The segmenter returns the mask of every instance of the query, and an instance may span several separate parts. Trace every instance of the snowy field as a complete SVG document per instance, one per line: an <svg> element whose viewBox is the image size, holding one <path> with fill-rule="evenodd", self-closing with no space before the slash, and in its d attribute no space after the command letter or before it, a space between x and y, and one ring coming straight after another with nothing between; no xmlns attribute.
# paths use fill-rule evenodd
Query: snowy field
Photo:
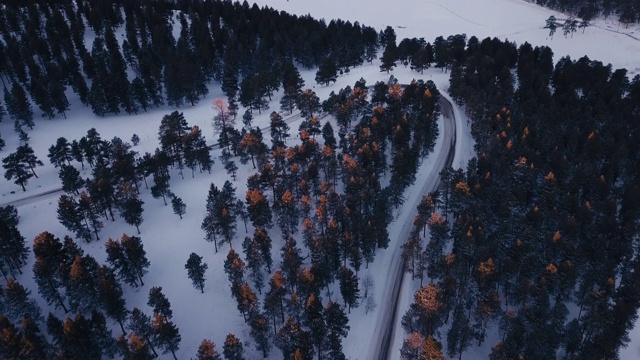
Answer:
<svg viewBox="0 0 640 360"><path fill-rule="evenodd" d="M625 28L612 18L593 21L594 26L588 27L583 35L581 30L565 39L560 29L550 40L548 30L542 28L547 18L552 15L559 19L567 19L567 15L520 0L434 0L430 1L398 0L391 2L384 0L350 0L346 1L334 0L313 1L305 0L254 0L260 5L265 5L294 14L303 15L309 14L316 18L324 18L327 22L337 18L354 21L379 29L391 26L395 29L399 40L406 37L422 37L431 42L437 37L464 33L469 36L474 35L480 39L487 37L496 37L513 41L520 44L526 41L534 45L546 45L553 49L556 61L562 56L568 55L575 59L586 55L591 59L596 59L605 63L610 63L617 68L623 67L634 73L640 73L640 23Z"/></svg>
<svg viewBox="0 0 640 360"><path fill-rule="evenodd" d="M171 175L171 190L187 204L187 215L181 220L159 199L152 198L148 190L143 189L141 198L145 202L141 235L151 265L142 288L124 287L128 308L139 307L148 313L147 294L151 286L161 286L173 306L174 320L182 335L181 349L176 353L181 360L194 357L200 341L206 337L221 346L227 333L232 332L246 342L245 350L249 359L261 358L254 348L248 329L231 296L228 281L222 269L229 245L215 255L212 244L206 242L200 226L205 210L205 199L211 181L221 188L227 176L218 158L220 151L213 151L216 162L212 175L196 173L193 180L187 170L184 181L175 170ZM552 47L556 60L565 55L577 58L585 55L617 67L626 67L632 73L640 73L640 40L640 29L620 27L618 34L618 24L610 19L594 21L595 25L566 39L558 32L551 41L542 25L551 14L560 19L567 16L518 0L441 0L431 1L397 0L392 3L380 0L319 1L299 0L256 0L258 4L297 14L307 14L328 20L335 18L355 21L381 29L388 25L393 26L400 40L405 37L424 37L428 42L441 35L464 33L482 38L489 36ZM78 139L94 126L105 141L117 136L128 142L134 133L140 135L140 144L133 149L141 154L159 147L157 133L161 117L177 109L165 107L134 116L121 115L99 118L75 101L67 119L38 120L33 131L29 131L30 144L46 166L35 169L41 178L30 180L25 194L18 185L4 179L0 181L0 205L60 187L57 172L47 160L47 149L62 135L69 140ZM406 239L401 237L403 226L412 216L415 205L413 201L408 201L396 214L397 219L389 230L391 237L390 250L378 252L375 262L368 267L375 279L374 292L378 306L374 313L365 316L363 306L351 311L349 336L344 342L344 351L349 359L369 360L374 345L371 340L382 325L377 321L384 305L381 300L388 286L388 268L396 247ZM46 230L61 238L69 233L56 220L57 195L18 206L20 230L29 244L36 235ZM388 74L379 72L378 63L356 68L328 87L314 84L315 70L301 72L308 88L312 86L322 101L330 94L362 78L370 85L389 78ZM223 95L218 85L211 85L209 96L194 107L181 108L189 125L199 125L210 144L216 141L210 121L214 114L210 104L212 99ZM117 218L115 222L105 221L105 227L100 234L102 240L80 245L101 263L105 262L104 238L120 238L122 233L135 235L135 229ZM183 267L191 251L201 255L209 266L204 294L193 288ZM463 166L472 154L472 142L462 110L454 109L459 121L456 125L458 139L454 167ZM448 75L433 69L421 75L401 66L391 73L403 83L418 78L433 80L441 91L448 89ZM19 145L11 122L0 123L0 131L7 143L0 157L4 158ZM432 162L426 161L422 166L415 185L407 189L408 199L419 198L424 180L432 174ZM49 308L38 296L31 272L33 255L18 280L32 290L46 314ZM413 283L406 276L398 316L406 310L419 283ZM240 166L238 180L234 182L238 198L244 198L246 179L254 170L249 166ZM623 360L640 358L640 334L632 334L633 343L622 352ZM279 108L277 93L269 111L255 115L254 125L262 127L268 126L268 113ZM483 349L472 349L462 357L469 359L487 358L492 342L488 341ZM275 227L272 231L274 264L279 262L280 239ZM397 327L392 355L397 358L404 333ZM240 220L234 246L239 248L245 232ZM282 359L280 349L272 348L269 358ZM120 335L119 327L111 322L114 335ZM290 133L295 134L299 124L293 122ZM91 175L85 170L83 177Z"/></svg>

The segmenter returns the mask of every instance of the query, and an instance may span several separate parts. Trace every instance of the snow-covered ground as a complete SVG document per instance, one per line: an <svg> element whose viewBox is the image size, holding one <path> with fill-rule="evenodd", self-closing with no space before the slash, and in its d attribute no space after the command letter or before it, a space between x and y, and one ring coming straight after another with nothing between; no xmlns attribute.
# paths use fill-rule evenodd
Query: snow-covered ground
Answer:
<svg viewBox="0 0 640 360"><path fill-rule="evenodd" d="M335 0L312 1L306 0L254 0L258 4L300 15L308 14L317 18L323 18L327 21L338 18L357 22L379 29L391 26L395 29L399 40L406 37L422 37L432 42L435 37L464 33L469 36L473 35L479 38L492 37L514 41L520 44L526 41L534 45L547 45L553 49L556 61L562 56L568 55L575 59L586 55L593 59L612 64L616 68L624 67L635 74L640 71L640 24L635 24L626 28L612 18L593 21L594 26L588 27L583 35L581 30L565 39L560 28L551 40L548 30L543 28L546 19L553 14L558 19L567 19L567 15L521 0L432 0L428 1L398 0L391 2L384 0L351 0L347 1Z"/></svg>
<svg viewBox="0 0 640 360"><path fill-rule="evenodd" d="M248 343L249 358L259 358L245 324L231 297L227 278L222 269L228 246L215 255L212 244L205 242L200 226L204 213L206 195L211 181L221 187L227 175L217 160L213 174L197 174L193 180L186 171L184 181L176 172L172 172L171 189L187 203L187 215L181 221L162 200L152 198L147 190L142 191L145 210L141 236L151 264L143 288L124 287L128 308L138 307L148 312L146 303L149 287L162 286L174 309L174 320L182 333L182 344L177 356L183 360L194 356L198 345L203 338L209 338L221 346L227 333L232 332ZM381 29L388 25L393 26L400 40L404 37L424 37L428 42L440 35L463 33L479 37L496 36L521 43L527 41L535 45L547 45L553 48L556 58L566 55L576 58L586 55L617 67L626 67L633 73L640 72L640 42L627 35L613 32L618 28L617 22L610 20L595 20L595 25L566 39L558 32L551 41L542 25L551 14L561 19L567 16L520 0L436 0L432 1L398 0L391 3L381 0L320 1L296 0L257 0L258 5L268 5L280 10L327 19L338 18L355 21ZM36 170L40 178L30 180L25 194L19 186L5 180L0 181L0 204L60 187L57 173L47 160L47 149L62 135L69 140L78 139L94 126L105 140L118 136L127 142L135 132L142 140L134 150L143 153L158 148L157 132L161 117L176 109L165 107L134 116L121 115L99 118L75 101L67 119L39 120L30 135L30 143L37 155L47 165ZM343 345L349 359L368 359L374 344L370 342L381 325L377 322L383 306L382 296L389 286L387 276L394 248L401 242L402 226L412 214L411 200L396 213L397 219L389 230L392 242L388 251L379 252L374 263L368 269L374 276L377 308L373 314L365 315L363 306L352 310L350 317L351 330ZM68 233L56 220L57 196L34 202L29 202L18 207L21 219L20 230L29 242L39 233L46 230L61 238ZM314 90L321 99L363 77L369 85L389 78L388 74L380 72L375 62L352 70L328 87L315 85ZM211 125L213 113L210 104L212 99L222 95L219 86L211 85L209 95L196 106L181 108L190 125L199 125L211 144L215 138ZM457 143L454 167L464 166L472 153L472 140L462 110L454 108L457 118ZM186 275L184 265L191 251L201 255L209 266L204 294L193 288ZM403 84L414 78L432 79L441 91L448 89L448 75L432 69L421 75L401 66L392 72ZM122 233L135 234L134 228L117 219L115 223L106 222L101 234L102 239L119 237ZM7 145L0 154L3 159L18 146L18 141L9 122L2 122L0 128ZM425 161L415 185L406 191L412 197L419 197L424 177L432 173L430 161ZM105 261L104 240L80 245L100 262ZM253 172L250 165L241 167L238 179L234 184L238 197L243 199L246 188L245 178ZM44 309L48 308L39 298L32 278L32 257L19 281L30 288ZM399 315L407 308L418 285L406 279ZM636 341L621 353L624 359L638 359L640 345ZM477 349L465 354L466 358L486 358L489 349ZM255 116L254 125L266 127L270 111ZM280 243L276 235L272 233L274 262L278 263ZM308 87L314 86L315 70L302 72ZM245 235L243 226L240 222L234 247L239 247ZM403 334L397 328L393 354L396 358ZM640 37L637 27L629 29L619 28L631 36ZM281 352L275 347L271 352L271 358L281 358ZM275 95L271 110L277 110L279 95ZM290 124L293 135L299 124ZM638 339L638 333L632 333L632 340ZM119 334L118 327L113 326L114 334Z"/></svg>
<svg viewBox="0 0 640 360"><path fill-rule="evenodd" d="M197 173L192 179L189 171L185 171L185 179L181 179L177 171L172 171L171 190L187 204L187 213L181 221L162 200L152 198L148 190L143 189L141 198L145 202L141 235L151 265L145 279L145 286L138 288L124 287L128 309L136 307L148 312L147 299L148 290L153 286L162 286L174 309L174 320L181 332L182 340L179 358L188 358L194 355L201 340L207 337L221 346L227 333L232 332L243 340L250 358L258 358L249 331L231 296L227 278L222 269L228 250L227 244L215 255L212 244L206 242L200 225L204 215L206 195L211 181L221 188L226 179L230 179L218 160L211 175ZM127 142L135 132L142 141L132 149L141 153L154 151L159 145L157 134L161 117L176 109L166 107L133 116L124 115L99 118L74 100L68 119L38 120L34 130L29 132L30 144L45 166L36 168L39 178L31 178L25 193L11 181L0 181L0 205L47 192L60 187L56 169L49 163L47 157L48 149L59 137L64 136L70 141L84 136L89 128L95 127L103 139L110 140L116 135ZM365 339L371 339L379 329L378 316L384 306L385 291L393 277L387 277L389 264L399 253L395 251L404 240L403 225L411 223L415 201L409 201L397 212L397 219L389 230L392 240L388 251L379 251L375 262L362 273L371 272L375 280L374 296L379 308L365 317L364 305L351 311L349 336L344 342L344 351L350 359L368 359L371 346ZM65 235L71 235L56 219L58 193L16 203L20 217L20 229L30 245L33 238L42 231L48 231L61 238ZM326 99L331 91L336 91L363 78L371 85L378 81L387 81L390 75L379 72L379 64L375 60L372 65L367 64L339 77L338 82L329 86L314 85L315 70L303 71L302 75L308 86L313 88L321 99ZM181 108L189 124L200 126L210 144L216 139L211 126L213 111L210 104L212 99L222 95L218 86L211 86L209 96L194 107ZM110 237L116 239L124 233L135 235L135 228L127 225L119 218L115 222L105 221L105 227L100 234L101 240L79 245L103 264L107 260L103 242ZM204 294L193 288L183 267L191 251L201 255L209 266ZM407 83L416 77L434 81L440 89L447 89L448 75L438 70L426 71L422 76L402 66L392 74L402 83ZM50 309L39 297L32 275L33 254L18 280L31 290L46 314ZM422 167L417 184L406 191L410 199L420 198L423 178L434 179L433 162L428 160ZM5 157L18 146L17 137L8 121L0 124L7 145L0 153L0 158ZM249 165L240 167L238 179L234 184L238 198L244 198L247 176L254 172ZM274 263L279 263L280 233L274 228L270 234L272 238ZM255 114L254 126L267 127L270 110L260 115ZM245 234L244 227L240 221L234 247L239 248ZM279 349L273 348L269 358L282 358ZM277 93L272 104L272 110L277 110L279 98ZM83 177L91 177L89 166L81 172ZM298 123L291 123L292 135L297 132ZM119 327L113 323L114 336L119 334ZM60 311L53 311L59 318L65 315ZM439 138L437 148L444 146ZM467 146L466 153L471 154L471 147ZM218 150L213 153L215 158L220 155ZM333 292L339 296L337 287Z"/></svg>

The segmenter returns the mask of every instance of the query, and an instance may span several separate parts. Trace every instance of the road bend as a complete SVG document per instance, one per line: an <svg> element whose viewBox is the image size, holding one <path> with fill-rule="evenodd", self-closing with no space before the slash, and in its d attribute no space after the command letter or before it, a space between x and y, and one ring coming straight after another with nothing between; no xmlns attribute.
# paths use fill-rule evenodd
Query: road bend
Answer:
<svg viewBox="0 0 640 360"><path fill-rule="evenodd" d="M401 247L404 241L400 241L395 248L389 273L386 284L392 284L390 291L386 293L387 298L382 300L381 304L387 304L379 318L378 324L384 327L376 333L377 339L371 343L376 344L377 348L372 359L387 360L393 358L391 345L395 336L397 317L400 316L398 306L404 275L404 268L401 257ZM432 172L424 180L419 194L426 194L437 189L440 183L439 174L444 167L452 165L455 154L456 134L456 121L452 105L446 97L440 96L439 102L443 124L441 136L443 136L443 147L430 155L436 158ZM413 225L413 219L417 212L416 208L422 196L416 195L407 200L404 207L409 207L410 215L406 216L399 235L399 239L406 239Z"/></svg>

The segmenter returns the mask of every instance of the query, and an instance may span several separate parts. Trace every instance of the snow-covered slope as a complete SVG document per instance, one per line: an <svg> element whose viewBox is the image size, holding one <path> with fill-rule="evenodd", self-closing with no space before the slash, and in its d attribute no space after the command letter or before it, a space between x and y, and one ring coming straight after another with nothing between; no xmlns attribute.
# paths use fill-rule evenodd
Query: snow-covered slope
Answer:
<svg viewBox="0 0 640 360"><path fill-rule="evenodd" d="M317 18L323 18L328 22L332 19L340 18L344 20L356 21L380 30L391 25L395 30L399 40L405 37L422 37L429 42L438 36L465 33L469 36L473 35L481 39L485 37L496 37L522 43L526 41L534 45L547 45L553 49L556 61L562 56L568 55L576 59L585 55L617 67L624 67L636 73L640 71L640 25L636 24L625 28L612 18L593 21L594 25L586 29L584 35L581 30L565 39L560 30L550 39L548 30L543 28L546 19L552 15L559 19L566 19L567 15L520 0L433 0L429 1L399 0L391 2L383 0L351 0L347 1L333 0L314 1L304 0L254 0L258 4L300 15L308 14Z"/></svg>

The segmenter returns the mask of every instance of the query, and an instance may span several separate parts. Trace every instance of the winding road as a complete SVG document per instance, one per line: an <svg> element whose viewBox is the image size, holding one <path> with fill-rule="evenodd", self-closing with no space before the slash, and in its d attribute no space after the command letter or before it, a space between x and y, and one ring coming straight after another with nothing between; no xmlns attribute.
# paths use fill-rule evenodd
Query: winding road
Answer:
<svg viewBox="0 0 640 360"><path fill-rule="evenodd" d="M413 226L413 219L417 212L417 206L423 195L436 190L440 184L439 171L447 166L452 166L455 153L456 135L456 121L451 102L441 95L439 101L441 113L444 120L440 136L443 137L442 147L436 148L430 156L435 157L435 162L433 166L433 171L425 177L421 188L416 187L414 191L419 189L418 193L407 194L407 200L403 206L403 211L409 211L408 215L404 217L404 223L400 228L400 233L395 235L399 241L394 249L386 283L394 286L385 293L386 298L381 301L381 310L378 314L378 320L376 324L382 328L375 332L377 339L373 339L372 344L376 344L371 359L384 360L393 359L392 352L396 350L391 348L396 329L397 317L403 315L398 313L398 306L404 275L404 269L401 257L401 247Z"/></svg>
<svg viewBox="0 0 640 360"><path fill-rule="evenodd" d="M407 237L413 225L413 219L417 212L416 208L423 195L437 189L440 183L439 172L446 166L451 166L455 155L456 135L456 120L451 102L446 98L440 95L439 103L441 114L444 120L440 135L443 139L439 147L438 144L430 156L434 162L431 172L422 177L418 173L418 178L422 183L422 187L413 187L414 193L407 194L407 199L403 206L402 213L408 210L409 214L403 217L404 224L399 229L399 234L389 234L398 240L394 249L387 277L385 284L393 284L392 288L382 296L380 311L377 314L376 327L380 327L375 332L377 338L373 339L372 344L376 344L372 349L371 359L384 360L393 359L392 343L395 335L397 319L399 315L398 304L403 283L404 271L401 255L401 247ZM56 197L64 193L61 188L57 188L17 199L0 205L4 206L8 205L21 206ZM285 119L288 124L300 119L300 114L293 114ZM214 149L219 147L217 143L210 147ZM266 131L268 127L260 130Z"/></svg>

